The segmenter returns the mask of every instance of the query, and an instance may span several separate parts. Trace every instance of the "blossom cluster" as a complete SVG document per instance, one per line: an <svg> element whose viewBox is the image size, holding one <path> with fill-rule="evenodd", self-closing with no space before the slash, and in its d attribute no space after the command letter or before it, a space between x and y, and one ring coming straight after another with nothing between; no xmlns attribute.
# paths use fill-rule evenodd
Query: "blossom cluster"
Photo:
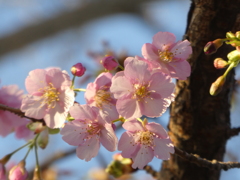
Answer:
<svg viewBox="0 0 240 180"><path fill-rule="evenodd" d="M35 134L41 133L38 138L45 137L47 131L47 135L52 129L61 128L60 133L64 141L73 146L77 146L77 155L81 160L89 161L98 154L100 145L104 146L107 150L112 152L118 149L124 158L131 158L133 162L132 167L141 169L151 161L154 157L165 160L170 159L170 153L174 153L174 146L166 130L159 124L155 122L148 122L147 118L141 119L143 117L148 117L153 118L161 116L166 110L174 99L174 85L172 78L184 80L190 75L190 65L186 60L192 52L189 41L185 40L176 42L176 38L172 33L166 32L158 32L153 38L152 43L147 43L142 46L142 56L128 57L124 62L124 67L121 67L114 57L106 56L102 63L107 71L102 73L96 78L94 82L88 84L86 90L75 88L74 81L76 76L82 76L86 69L79 63L73 66L71 70L74 76L72 81L67 72L58 68L38 69L31 71L26 79L25 83L28 94L24 96L22 91L17 90L15 86L0 89L0 97L5 96L8 102L3 99L0 103L13 107L18 108L24 113L26 117L38 120L37 124L27 125L28 129L33 130ZM7 117L0 120L0 135L5 136L18 128L23 124L26 128L26 123L23 119L6 112L0 112L2 117ZM116 127L114 123L118 121L123 122L122 127L127 131L122 134L119 141L115 133ZM85 91L86 104L80 104L75 101L75 96L77 91ZM123 70L113 74L109 71L115 71L118 66ZM41 143L46 144L43 139Z"/></svg>

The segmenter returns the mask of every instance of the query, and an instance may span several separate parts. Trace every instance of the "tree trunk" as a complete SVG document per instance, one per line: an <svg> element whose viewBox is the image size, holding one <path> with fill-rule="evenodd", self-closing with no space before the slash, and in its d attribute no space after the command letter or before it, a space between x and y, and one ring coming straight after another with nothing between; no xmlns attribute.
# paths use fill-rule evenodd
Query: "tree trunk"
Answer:
<svg viewBox="0 0 240 180"><path fill-rule="evenodd" d="M193 49L193 53L189 59L192 69L191 77L184 81L178 80L176 86L176 98L171 107L169 127L170 132L170 136L175 146L189 153L197 154L201 157L211 160L215 159L221 161L225 152L225 148L228 138L225 132L230 128L230 97L234 82L234 72L232 71L228 76L222 91L218 96L211 96L209 93L210 86L219 76L223 75L225 70L218 70L214 68L213 61L217 56L227 60L226 54L233 49L231 46L223 45L215 54L208 56L203 53L203 48L208 41L212 41L218 38L225 38L226 32L230 31L234 33L240 29L240 0L192 0L192 2L188 17L188 23L185 36L191 43ZM218 180L220 176L220 170L211 170L188 162L173 154L169 161L164 161L160 173L159 180Z"/></svg>

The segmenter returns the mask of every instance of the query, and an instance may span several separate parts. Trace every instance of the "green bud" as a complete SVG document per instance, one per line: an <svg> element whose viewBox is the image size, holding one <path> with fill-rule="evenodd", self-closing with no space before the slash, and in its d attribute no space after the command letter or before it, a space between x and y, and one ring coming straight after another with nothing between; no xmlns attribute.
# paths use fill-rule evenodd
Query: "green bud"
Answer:
<svg viewBox="0 0 240 180"><path fill-rule="evenodd" d="M231 39L236 38L234 34L231 32L227 32L226 35L227 38Z"/></svg>
<svg viewBox="0 0 240 180"><path fill-rule="evenodd" d="M213 96L215 96L220 93L222 89L226 79L224 76L222 76L218 77L218 78L214 83L213 82L210 88L210 94Z"/></svg>
<svg viewBox="0 0 240 180"><path fill-rule="evenodd" d="M47 129L46 127L40 134L37 140L38 145L40 148L45 149L48 143L49 137L48 127Z"/></svg>
<svg viewBox="0 0 240 180"><path fill-rule="evenodd" d="M227 56L229 60L229 63L234 63L236 68L237 64L238 65L240 58L240 51L236 50L233 51L230 52L230 54L229 52Z"/></svg>
<svg viewBox="0 0 240 180"><path fill-rule="evenodd" d="M237 31L235 34L236 38L240 39L240 31Z"/></svg>

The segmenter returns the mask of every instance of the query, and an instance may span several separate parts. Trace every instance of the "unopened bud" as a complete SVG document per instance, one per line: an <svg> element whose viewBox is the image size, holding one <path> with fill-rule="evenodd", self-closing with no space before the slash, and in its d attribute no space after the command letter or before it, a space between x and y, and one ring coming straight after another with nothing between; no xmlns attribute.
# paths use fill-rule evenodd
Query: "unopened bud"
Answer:
<svg viewBox="0 0 240 180"><path fill-rule="evenodd" d="M49 134L47 126L40 134L37 141L39 147L43 149L45 149L48 144L49 140Z"/></svg>
<svg viewBox="0 0 240 180"><path fill-rule="evenodd" d="M136 169L133 169L132 166L133 161L129 158L124 158L121 156L122 155L118 153L113 156L114 161L111 162L106 169L106 171L109 175L110 174L116 178L123 176L121 175L129 174L136 171Z"/></svg>
<svg viewBox="0 0 240 180"><path fill-rule="evenodd" d="M119 64L118 63L113 56L108 56L104 57L101 61L102 64L105 69L110 71L118 67Z"/></svg>
<svg viewBox="0 0 240 180"><path fill-rule="evenodd" d="M230 63L236 63L236 65L237 65L240 59L240 51L236 50L233 50L235 51L230 51L232 52L228 53L227 57L228 57Z"/></svg>
<svg viewBox="0 0 240 180"><path fill-rule="evenodd" d="M37 167L36 166L34 170L33 179L31 180L42 180L39 168Z"/></svg>
<svg viewBox="0 0 240 180"><path fill-rule="evenodd" d="M75 64L73 67L72 65L71 71L73 75L79 77L83 76L86 70L86 68L80 63Z"/></svg>
<svg viewBox="0 0 240 180"><path fill-rule="evenodd" d="M231 32L227 32L226 35L227 38L231 39L235 38L235 35Z"/></svg>
<svg viewBox="0 0 240 180"><path fill-rule="evenodd" d="M236 38L240 39L240 31L237 31L235 34Z"/></svg>
<svg viewBox="0 0 240 180"><path fill-rule="evenodd" d="M229 63L221 58L216 58L214 61L214 66L216 69L220 69L225 68L228 64Z"/></svg>
<svg viewBox="0 0 240 180"><path fill-rule="evenodd" d="M205 46L204 49L204 51L206 55L210 55L216 52L218 48L222 46L224 41L223 39L216 39L216 40L208 42Z"/></svg>
<svg viewBox="0 0 240 180"><path fill-rule="evenodd" d="M9 180L26 180L28 175L28 173L25 168L25 161L23 160L21 161L15 166L10 170L9 175Z"/></svg>
<svg viewBox="0 0 240 180"><path fill-rule="evenodd" d="M220 93L222 89L225 82L225 79L227 79L223 76L222 76L218 77L218 78L214 83L213 82L210 88L210 94L213 96L215 96Z"/></svg>

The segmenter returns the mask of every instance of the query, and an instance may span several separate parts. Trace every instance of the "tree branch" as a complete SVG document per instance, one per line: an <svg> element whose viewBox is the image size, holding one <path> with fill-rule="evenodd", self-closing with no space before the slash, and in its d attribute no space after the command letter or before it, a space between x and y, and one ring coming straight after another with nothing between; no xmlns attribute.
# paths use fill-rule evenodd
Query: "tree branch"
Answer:
<svg viewBox="0 0 240 180"><path fill-rule="evenodd" d="M145 2L149 2L149 0L137 0L133 1L125 0L116 0L112 1L102 0L98 0L94 1L90 1L92 2L83 4L74 10L70 12L65 12L55 17L39 23L30 25L31 26L26 27L19 31L14 34L1 38L0 39L0 56L6 55L5 54L23 47L30 43L34 42L41 39L52 35L64 30L71 28L80 26L89 21L105 16L113 14L122 13L137 13L140 9L138 5Z"/></svg>
<svg viewBox="0 0 240 180"><path fill-rule="evenodd" d="M194 163L201 167L207 167L209 169L221 170L220 169L226 170L234 168L240 168L240 163L238 162L222 162L215 160L213 160L211 161L204 158L199 157L198 155L188 154L188 153L183 151L176 147L175 148L175 154L188 161L192 163Z"/></svg>
<svg viewBox="0 0 240 180"><path fill-rule="evenodd" d="M37 119L26 116L24 115L26 114L19 109L14 108L1 104L0 105L0 110L7 111L8 111L15 114L16 115L20 116L20 117L29 119L34 122L42 122L43 124L44 125L45 125L45 121L42 119Z"/></svg>

